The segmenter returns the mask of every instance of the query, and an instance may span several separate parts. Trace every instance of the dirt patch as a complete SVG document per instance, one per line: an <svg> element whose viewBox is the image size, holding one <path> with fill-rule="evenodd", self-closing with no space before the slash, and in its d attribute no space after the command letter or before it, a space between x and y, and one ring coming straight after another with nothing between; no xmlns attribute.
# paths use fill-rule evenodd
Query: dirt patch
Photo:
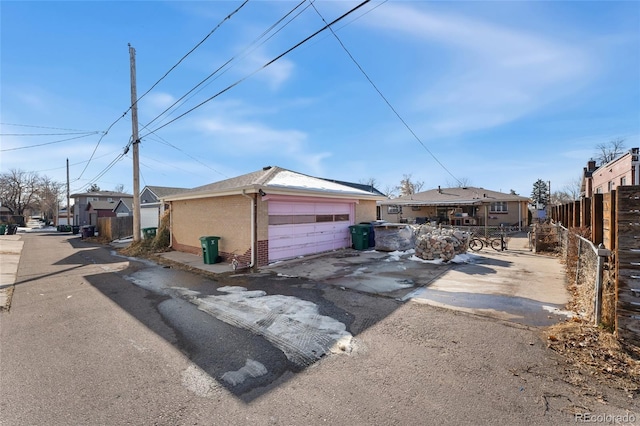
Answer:
<svg viewBox="0 0 640 426"><path fill-rule="evenodd" d="M569 373L574 372L576 378L582 371L602 383L625 391L630 398L637 398L640 394L640 348L620 341L613 335L605 330L591 325L579 319L575 318L570 321L555 325L547 329L546 336L549 348L562 355L569 366ZM576 382L581 382L577 378Z"/></svg>

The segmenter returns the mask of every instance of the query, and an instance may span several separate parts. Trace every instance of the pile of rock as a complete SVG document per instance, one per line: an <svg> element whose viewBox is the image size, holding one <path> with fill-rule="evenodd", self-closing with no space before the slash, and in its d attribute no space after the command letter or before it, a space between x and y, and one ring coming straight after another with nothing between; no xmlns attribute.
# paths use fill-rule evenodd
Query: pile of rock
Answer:
<svg viewBox="0 0 640 426"><path fill-rule="evenodd" d="M445 261L451 261L456 255L464 253L467 251L470 238L470 234L457 230L436 228L426 225L422 225L416 231L415 255L423 259L430 260L441 259Z"/></svg>

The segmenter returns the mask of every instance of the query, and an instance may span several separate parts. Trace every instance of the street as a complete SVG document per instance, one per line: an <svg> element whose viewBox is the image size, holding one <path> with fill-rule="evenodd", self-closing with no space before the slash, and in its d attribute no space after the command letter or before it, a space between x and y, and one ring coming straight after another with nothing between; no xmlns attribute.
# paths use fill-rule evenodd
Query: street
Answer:
<svg viewBox="0 0 640 426"><path fill-rule="evenodd" d="M619 389L604 387L566 366L561 358L547 348L541 327L474 313L433 305L345 286L346 281L270 273L226 275L214 280L198 274L117 255L111 248L81 240L78 236L55 233L20 234L22 246L10 310L0 312L0 425L54 425L155 424L159 425L318 424L406 425L419 424L575 424L576 414L638 415L638 402ZM462 275L471 276L472 266L450 267L424 265L423 274L430 268L461 286ZM404 288L405 296L419 289Z"/></svg>

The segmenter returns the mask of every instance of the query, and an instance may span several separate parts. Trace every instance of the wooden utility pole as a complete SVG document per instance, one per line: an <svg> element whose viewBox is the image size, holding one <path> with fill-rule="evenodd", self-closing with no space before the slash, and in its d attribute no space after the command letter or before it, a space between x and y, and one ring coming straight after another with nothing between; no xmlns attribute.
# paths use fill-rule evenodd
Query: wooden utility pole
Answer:
<svg viewBox="0 0 640 426"><path fill-rule="evenodd" d="M67 226L71 226L70 217L70 198L69 167L69 161L67 157L66 161L67 181L66 195L67 201ZM58 218L56 218L56 223L58 223Z"/></svg>
<svg viewBox="0 0 640 426"><path fill-rule="evenodd" d="M138 126L137 103L136 77L135 54L135 49L129 44L131 83L131 106L132 128L133 154L133 238L134 242L141 241L140 209L139 171L139 143Z"/></svg>

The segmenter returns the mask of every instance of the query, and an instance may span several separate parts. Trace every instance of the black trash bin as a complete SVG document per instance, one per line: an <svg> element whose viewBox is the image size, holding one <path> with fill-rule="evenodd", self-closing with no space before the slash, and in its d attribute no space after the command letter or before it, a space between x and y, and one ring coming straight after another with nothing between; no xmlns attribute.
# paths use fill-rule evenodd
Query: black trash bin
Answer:
<svg viewBox="0 0 640 426"><path fill-rule="evenodd" d="M94 237L95 235L95 226L91 225L86 226L82 227L82 236L83 240L85 238Z"/></svg>
<svg viewBox="0 0 640 426"><path fill-rule="evenodd" d="M72 234L76 235L79 234L80 230L80 226L75 225L71 227Z"/></svg>
<svg viewBox="0 0 640 426"><path fill-rule="evenodd" d="M9 235L14 235L17 233L18 225L14 224L9 224L7 228L6 234Z"/></svg>

